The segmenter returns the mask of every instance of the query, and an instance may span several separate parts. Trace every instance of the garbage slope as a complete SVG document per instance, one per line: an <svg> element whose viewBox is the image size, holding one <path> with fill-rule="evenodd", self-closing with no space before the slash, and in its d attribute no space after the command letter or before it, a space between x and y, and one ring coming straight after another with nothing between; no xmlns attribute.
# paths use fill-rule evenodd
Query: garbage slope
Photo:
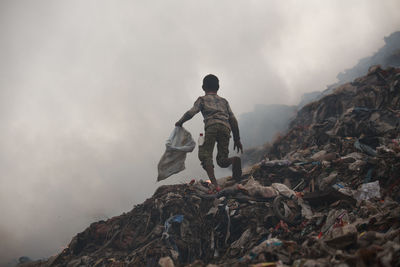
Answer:
<svg viewBox="0 0 400 267"><path fill-rule="evenodd" d="M199 181L191 184L160 186L152 197L129 212L105 221L96 222L74 237L68 246L60 254L42 262L29 263L29 266L208 266L247 266L260 263L256 266L338 266L400 266L400 138L399 134L400 114L400 69L392 68L383 70L376 66L371 68L367 75L337 88L333 93L307 105L298 112L287 133L274 142L262 160L243 173L242 180L238 183L228 178L219 180L224 189L217 194L209 194L206 182Z"/></svg>

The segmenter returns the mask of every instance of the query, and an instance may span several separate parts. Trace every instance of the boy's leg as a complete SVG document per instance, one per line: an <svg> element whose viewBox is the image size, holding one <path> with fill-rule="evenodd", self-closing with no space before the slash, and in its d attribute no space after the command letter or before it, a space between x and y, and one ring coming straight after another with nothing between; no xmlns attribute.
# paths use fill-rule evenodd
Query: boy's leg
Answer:
<svg viewBox="0 0 400 267"><path fill-rule="evenodd" d="M213 150L215 145L217 134L217 130L214 125L212 125L206 129L205 134L205 138L203 146L199 146L198 156L202 166L206 171L209 178L213 184L213 185L217 187L218 185L215 176L214 172L213 157Z"/></svg>
<svg viewBox="0 0 400 267"><path fill-rule="evenodd" d="M217 163L221 168L225 168L229 167L232 163L232 161L228 158L229 154L229 149L230 133L230 129L223 125L219 124L218 127L218 131L216 139L217 145Z"/></svg>
<svg viewBox="0 0 400 267"><path fill-rule="evenodd" d="M232 177L237 180L240 180L242 174L241 163L241 159L238 157L234 157L228 158L229 152L229 151L230 130L226 127L222 125L218 127L220 128L219 129L216 141L217 141L217 147L218 151L217 158L217 163L220 167L225 168L229 167L232 163Z"/></svg>
<svg viewBox="0 0 400 267"><path fill-rule="evenodd" d="M232 161L232 178L236 180L240 180L242 175L241 161L240 157L233 157L229 159L233 160Z"/></svg>

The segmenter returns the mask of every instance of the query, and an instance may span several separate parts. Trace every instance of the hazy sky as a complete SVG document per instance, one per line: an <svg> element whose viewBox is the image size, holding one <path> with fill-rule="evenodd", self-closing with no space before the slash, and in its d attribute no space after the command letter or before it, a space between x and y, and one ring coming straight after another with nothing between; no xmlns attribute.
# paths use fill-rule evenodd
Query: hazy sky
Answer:
<svg viewBox="0 0 400 267"><path fill-rule="evenodd" d="M321 1L263 1L239 0L123 1L101 0L29 1L1 0L0 5L0 203L0 259L5 260L24 255L34 258L45 257L60 251L75 234L85 229L91 222L121 214L152 195L156 187L157 164L165 148L164 144L175 123L202 93L201 80L208 73L219 75L221 87L220 95L227 98L237 116L252 110L254 105L275 103L296 104L302 93L322 89L334 82L338 73L355 65L360 58L371 55L384 44L383 37L400 29L400 1L349 0ZM193 178L204 178L205 174L198 163L197 150L188 155L187 170L160 184L185 182ZM202 119L199 113L194 119L184 125L196 138L202 127Z"/></svg>

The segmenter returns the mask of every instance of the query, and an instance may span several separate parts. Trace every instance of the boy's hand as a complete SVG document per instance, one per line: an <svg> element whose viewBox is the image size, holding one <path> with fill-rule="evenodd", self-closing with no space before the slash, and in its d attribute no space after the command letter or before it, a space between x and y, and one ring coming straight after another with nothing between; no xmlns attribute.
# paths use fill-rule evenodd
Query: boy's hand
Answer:
<svg viewBox="0 0 400 267"><path fill-rule="evenodd" d="M243 153L243 148L241 143L240 140L236 140L238 141L234 141L234 150L238 149L237 150L237 152L238 154L240 149L241 153Z"/></svg>

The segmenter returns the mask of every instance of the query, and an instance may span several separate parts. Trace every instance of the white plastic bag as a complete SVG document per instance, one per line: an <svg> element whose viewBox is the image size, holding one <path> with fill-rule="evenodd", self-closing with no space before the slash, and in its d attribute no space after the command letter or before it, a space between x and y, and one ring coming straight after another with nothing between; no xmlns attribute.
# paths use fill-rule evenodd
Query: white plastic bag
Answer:
<svg viewBox="0 0 400 267"><path fill-rule="evenodd" d="M363 184L360 186L355 194L355 197L358 201L367 200L371 198L381 198L380 191L380 187L378 179L377 181L372 182Z"/></svg>
<svg viewBox="0 0 400 267"><path fill-rule="evenodd" d="M175 127L166 143L166 150L160 160L158 164L158 176L157 181L161 181L172 175L177 173L185 169L185 165L186 153L194 151L196 144L191 135L187 130L182 127Z"/></svg>

